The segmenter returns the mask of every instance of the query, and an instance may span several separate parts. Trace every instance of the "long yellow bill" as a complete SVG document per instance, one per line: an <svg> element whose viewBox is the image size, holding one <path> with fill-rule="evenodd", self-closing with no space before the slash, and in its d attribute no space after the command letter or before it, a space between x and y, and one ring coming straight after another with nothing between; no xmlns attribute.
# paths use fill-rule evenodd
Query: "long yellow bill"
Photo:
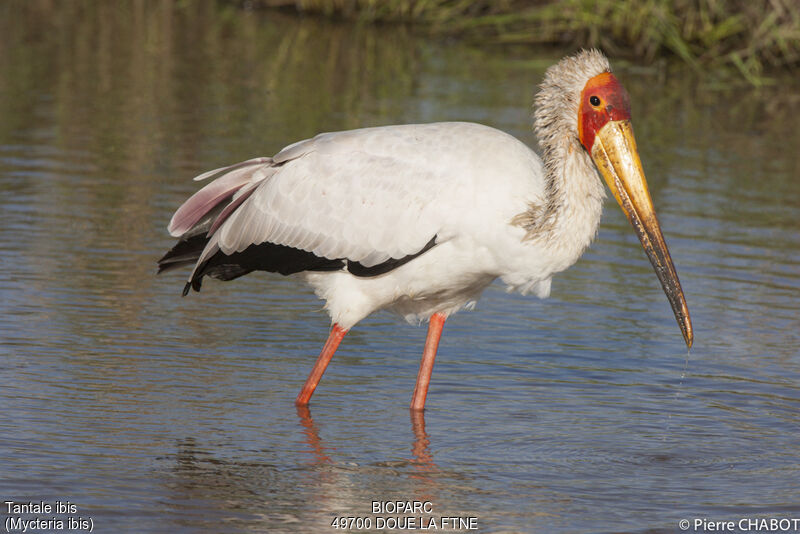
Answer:
<svg viewBox="0 0 800 534"><path fill-rule="evenodd" d="M693 333L691 320L679 279L660 228L641 164L630 120L611 120L598 131L591 152L592 158L634 229L655 270L657 276L669 301L687 346L691 347L693 340Z"/></svg>

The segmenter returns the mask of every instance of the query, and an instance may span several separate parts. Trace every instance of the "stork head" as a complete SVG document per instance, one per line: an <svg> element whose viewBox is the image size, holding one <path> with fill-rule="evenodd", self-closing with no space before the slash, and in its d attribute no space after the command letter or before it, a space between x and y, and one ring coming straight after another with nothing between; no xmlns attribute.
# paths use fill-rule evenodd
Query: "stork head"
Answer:
<svg viewBox="0 0 800 534"><path fill-rule="evenodd" d="M642 167L631 123L630 99L627 92L612 73L608 61L598 50L588 50L564 59L547 71L537 102L536 130L546 151L563 145L559 138L566 133L566 148L561 148L562 156L565 150L584 150L588 153L633 227L659 279L671 306L688 348L693 344L693 332L690 317L678 276L662 234Z"/></svg>

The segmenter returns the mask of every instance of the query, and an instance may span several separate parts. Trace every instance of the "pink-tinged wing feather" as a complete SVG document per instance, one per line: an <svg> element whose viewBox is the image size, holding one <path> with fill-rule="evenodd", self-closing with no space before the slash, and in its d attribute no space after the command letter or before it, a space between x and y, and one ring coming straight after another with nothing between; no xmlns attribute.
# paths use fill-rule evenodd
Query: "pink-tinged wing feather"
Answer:
<svg viewBox="0 0 800 534"><path fill-rule="evenodd" d="M169 234L178 238L187 232L210 211L221 202L228 198L241 188L254 181L260 181L267 176L257 171L261 169L269 168L272 162L271 158L258 158L215 170L200 176L204 179L219 173L224 174L198 191L179 207L173 216L168 227Z"/></svg>
<svg viewBox="0 0 800 534"><path fill-rule="evenodd" d="M202 181L216 175L221 174L224 172L228 172L247 166L255 164L272 163L274 158L266 157L257 157L228 166L222 167L205 172L193 178L193 181Z"/></svg>
<svg viewBox="0 0 800 534"><path fill-rule="evenodd" d="M229 217L232 212L238 208L240 204L246 200L255 190L261 183L261 180L239 190L238 194L235 197L223 210L215 219L207 234L210 235L214 234L221 224Z"/></svg>

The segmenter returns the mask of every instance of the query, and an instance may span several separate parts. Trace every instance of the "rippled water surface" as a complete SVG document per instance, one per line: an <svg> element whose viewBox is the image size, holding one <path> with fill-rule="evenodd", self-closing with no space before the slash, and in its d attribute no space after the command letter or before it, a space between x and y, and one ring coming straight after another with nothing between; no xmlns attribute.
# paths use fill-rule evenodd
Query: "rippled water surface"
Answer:
<svg viewBox="0 0 800 534"><path fill-rule="evenodd" d="M229 283L208 282L202 293L180 298L184 274L155 275L155 260L173 243L164 229L175 207L197 187L189 178L202 171L276 150L321 131L403 122L469 119L504 129L533 145L529 102L545 68L563 53L483 49L429 39L401 27L369 27L315 21L209 2L54 2L34 0L0 4L0 302L0 498L18 501L71 501L75 512L38 514L45 519L90 518L97 532L332 532L335 516L372 517L372 500L429 500L433 517L474 517L482 532L675 532L681 519L800 518L800 170L797 87L784 80L759 93L744 87L722 89L681 70L644 69L618 62L619 75L632 94L637 138L655 202L692 311L697 341L688 356L664 295L628 223L610 198L596 242L575 266L554 279L550 300L509 295L498 285L487 290L475 311L456 315L446 324L424 417L412 418L407 408L426 331L383 313L367 319L346 337L307 411L297 411L292 402L327 335L328 321L319 301L298 281L260 273Z"/></svg>

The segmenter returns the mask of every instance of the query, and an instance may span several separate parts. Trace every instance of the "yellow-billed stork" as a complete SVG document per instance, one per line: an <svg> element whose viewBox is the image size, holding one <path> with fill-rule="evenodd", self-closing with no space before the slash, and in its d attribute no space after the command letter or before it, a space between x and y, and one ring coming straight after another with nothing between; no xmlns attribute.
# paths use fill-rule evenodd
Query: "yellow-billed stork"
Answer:
<svg viewBox="0 0 800 534"><path fill-rule="evenodd" d="M657 220L632 132L629 96L613 74L607 59L594 49L565 58L547 70L535 103L535 128L543 153L541 159L518 139L488 126L463 122L387 126L321 134L288 146L272 157L257 158L204 173L194 180L218 177L187 200L175 213L167 229L180 241L159 262L159 272L186 264L195 265L183 291L198 290L205 275L228 281L255 270L301 275L325 302L333 324L329 337L295 403L306 406L345 333L369 314L382 309L394 310L410 322L429 321L429 330L410 408L423 410L440 335L447 316L472 305L489 284L498 277L511 289L545 298L549 295L552 276L574 264L596 234L605 193L598 170L636 231L669 300L688 347L693 339L691 320L680 283Z"/></svg>

